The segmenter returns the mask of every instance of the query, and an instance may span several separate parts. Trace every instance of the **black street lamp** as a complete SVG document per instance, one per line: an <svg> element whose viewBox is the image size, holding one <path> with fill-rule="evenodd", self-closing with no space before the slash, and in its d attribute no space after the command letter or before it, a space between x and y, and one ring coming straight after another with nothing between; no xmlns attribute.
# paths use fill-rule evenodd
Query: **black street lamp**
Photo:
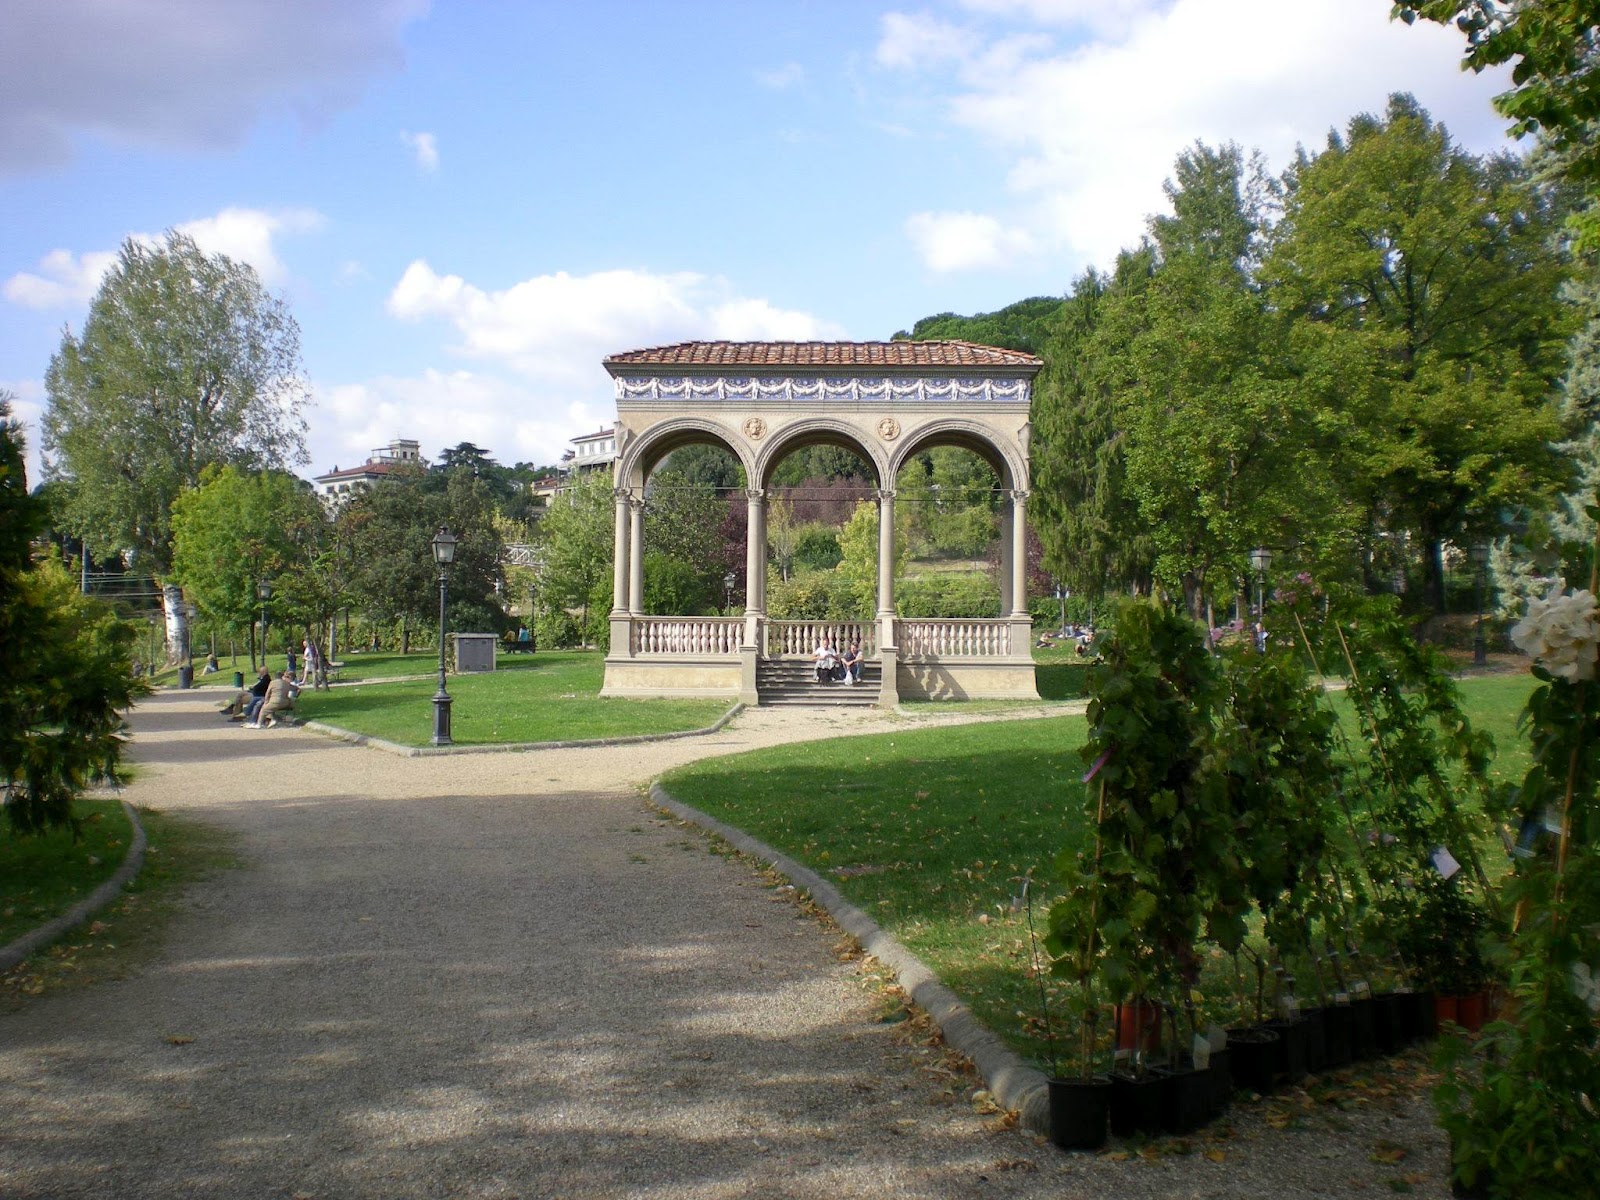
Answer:
<svg viewBox="0 0 1600 1200"><path fill-rule="evenodd" d="M192 645L193 625L198 615L197 605L189 601L184 608L185 619L184 634L184 650L185 666L180 670L179 681L179 688L192 688L194 675Z"/></svg>
<svg viewBox="0 0 1600 1200"><path fill-rule="evenodd" d="M737 581L737 575L731 570L726 572L723 578L725 597L724 613L732 616L732 594Z"/></svg>
<svg viewBox="0 0 1600 1200"><path fill-rule="evenodd" d="M1475 667L1483 667L1487 665L1484 619L1484 599L1486 572L1491 551L1487 544L1479 543L1469 548L1469 557L1475 569L1476 595L1476 621L1473 645L1473 663Z"/></svg>
<svg viewBox="0 0 1600 1200"><path fill-rule="evenodd" d="M1258 651L1264 653L1266 642L1266 634L1264 622L1265 610L1264 598L1266 577L1270 569L1273 558L1272 552L1265 547L1253 549L1250 555L1250 563L1256 577L1257 587L1257 628L1256 643Z"/></svg>
<svg viewBox="0 0 1600 1200"><path fill-rule="evenodd" d="M451 700L446 687L446 670L445 647L446 628L445 621L447 580L445 569L453 560L457 539L446 527L441 526L431 543L434 558L440 569L439 574L440 613L439 620L439 688L433 699L434 711L434 727L431 744L438 746L451 744Z"/></svg>
<svg viewBox="0 0 1600 1200"><path fill-rule="evenodd" d="M267 604L274 591L273 585L268 581L264 579L258 583L257 593L261 603L261 616L262 642L261 646L263 667L267 664L267 653L268 608Z"/></svg>

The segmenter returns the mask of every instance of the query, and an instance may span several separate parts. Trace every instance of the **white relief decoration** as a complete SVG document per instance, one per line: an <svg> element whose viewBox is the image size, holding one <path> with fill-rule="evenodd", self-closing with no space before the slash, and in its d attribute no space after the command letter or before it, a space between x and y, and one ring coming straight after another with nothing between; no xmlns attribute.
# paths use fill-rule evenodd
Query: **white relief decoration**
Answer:
<svg viewBox="0 0 1600 1200"><path fill-rule="evenodd" d="M752 416L743 423L743 430L746 436L752 440L759 440L764 437L767 430L766 422L760 416Z"/></svg>
<svg viewBox="0 0 1600 1200"><path fill-rule="evenodd" d="M892 417L885 417L877 423L877 432L882 440L891 441L900 436L901 428L898 421Z"/></svg>
<svg viewBox="0 0 1600 1200"><path fill-rule="evenodd" d="M1012 378L898 377L827 379L812 377L785 377L763 378L703 376L688 377L658 376L654 377L620 377L615 380L615 398L620 401L683 400L718 402L775 402L812 401L837 402L959 402L963 403L1028 402L1032 387L1028 379Z"/></svg>

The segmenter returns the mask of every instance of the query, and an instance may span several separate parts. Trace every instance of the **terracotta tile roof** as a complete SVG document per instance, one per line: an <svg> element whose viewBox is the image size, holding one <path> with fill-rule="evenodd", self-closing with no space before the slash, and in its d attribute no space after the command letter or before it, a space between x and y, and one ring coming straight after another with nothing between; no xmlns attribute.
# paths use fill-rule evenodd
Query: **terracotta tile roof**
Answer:
<svg viewBox="0 0 1600 1200"><path fill-rule="evenodd" d="M1043 360L1030 354L961 341L817 342L712 342L689 342L624 352L605 358L604 366L661 366L684 367L715 366L758 367L914 367L959 368L986 367L1040 368Z"/></svg>
<svg viewBox="0 0 1600 1200"><path fill-rule="evenodd" d="M325 482L348 478L385 475L397 470L404 465L420 466L420 464L405 464L379 461L381 462L369 462L359 467L336 469L331 472L313 477L315 482Z"/></svg>

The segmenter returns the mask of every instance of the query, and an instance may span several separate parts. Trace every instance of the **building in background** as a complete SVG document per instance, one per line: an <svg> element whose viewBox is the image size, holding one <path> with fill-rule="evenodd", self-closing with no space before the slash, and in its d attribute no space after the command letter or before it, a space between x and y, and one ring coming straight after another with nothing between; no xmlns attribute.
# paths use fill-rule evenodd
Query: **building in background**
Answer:
<svg viewBox="0 0 1600 1200"><path fill-rule="evenodd" d="M363 466L341 469L336 465L331 472L314 477L317 494L326 508L333 509L340 507L355 492L369 487L378 480L394 472L406 469L426 469L428 463L420 456L420 444L416 440L396 438L386 447L374 450Z"/></svg>
<svg viewBox="0 0 1600 1200"><path fill-rule="evenodd" d="M573 449L563 454L562 465L564 471L583 473L611 468L617 459L615 426L571 439Z"/></svg>

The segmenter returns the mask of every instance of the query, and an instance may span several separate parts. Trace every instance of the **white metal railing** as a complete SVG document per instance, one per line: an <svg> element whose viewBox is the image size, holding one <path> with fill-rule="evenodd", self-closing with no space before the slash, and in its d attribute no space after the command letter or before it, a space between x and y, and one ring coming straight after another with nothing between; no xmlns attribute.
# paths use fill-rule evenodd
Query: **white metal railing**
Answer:
<svg viewBox="0 0 1600 1200"><path fill-rule="evenodd" d="M919 619L897 621L898 650L900 659L967 657L1003 657L1011 654L1011 623L1000 619Z"/></svg>
<svg viewBox="0 0 1600 1200"><path fill-rule="evenodd" d="M764 658L810 658L824 637L828 638L834 647L842 652L859 639L864 656L871 657L877 654L877 623L871 620L837 621L794 621L769 619L764 622L763 653Z"/></svg>
<svg viewBox="0 0 1600 1200"><path fill-rule="evenodd" d="M634 655L691 656L737 656L741 641L744 621L737 617L660 617L644 616L631 618L631 650Z"/></svg>

